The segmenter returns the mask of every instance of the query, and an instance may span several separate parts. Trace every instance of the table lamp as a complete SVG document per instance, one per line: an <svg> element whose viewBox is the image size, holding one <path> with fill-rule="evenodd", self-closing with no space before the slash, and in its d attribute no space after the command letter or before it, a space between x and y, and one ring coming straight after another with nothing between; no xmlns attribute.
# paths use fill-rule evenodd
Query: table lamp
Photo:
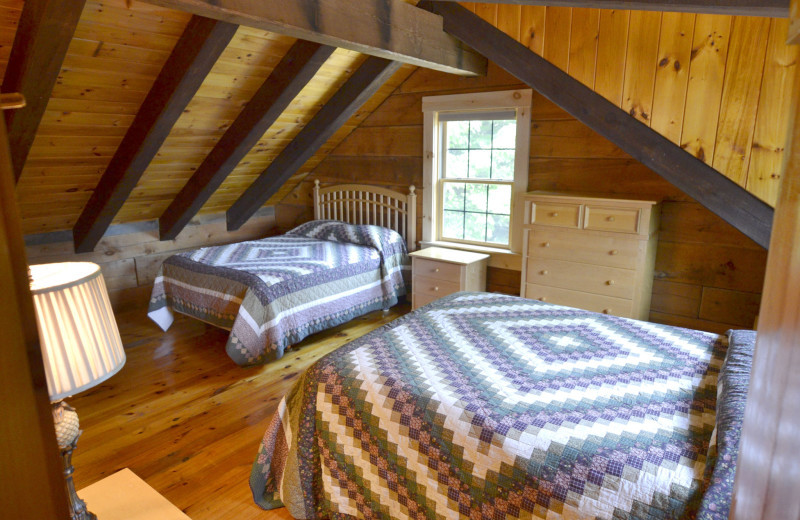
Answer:
<svg viewBox="0 0 800 520"><path fill-rule="evenodd" d="M95 516L87 510L86 505L77 495L72 476L74 469L71 462L72 453L81 434L77 413L63 399L88 389L106 380L119 371L125 362L125 354L104 281L98 264L84 262L30 265L30 277L49 395L52 402L57 441L61 452L72 520L95 520Z"/></svg>

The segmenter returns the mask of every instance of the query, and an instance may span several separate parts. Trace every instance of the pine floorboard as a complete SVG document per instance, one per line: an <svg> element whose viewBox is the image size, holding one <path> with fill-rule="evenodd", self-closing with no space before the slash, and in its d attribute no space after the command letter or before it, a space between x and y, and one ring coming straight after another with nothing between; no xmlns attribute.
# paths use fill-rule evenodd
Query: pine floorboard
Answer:
<svg viewBox="0 0 800 520"><path fill-rule="evenodd" d="M163 332L140 311L118 314L117 319L128 359L120 372L102 384L68 400L77 410L83 432L73 457L76 487L80 489L127 467L144 480L194 520L256 519L267 520L292 518L284 508L266 512L254 504L248 484L250 470L262 436L280 399L305 368L330 351L408 312L411 305L400 304L386 313L377 311L334 328L311 336L286 353L282 359L256 368L240 368L223 351L228 332L179 314L168 332Z"/></svg>

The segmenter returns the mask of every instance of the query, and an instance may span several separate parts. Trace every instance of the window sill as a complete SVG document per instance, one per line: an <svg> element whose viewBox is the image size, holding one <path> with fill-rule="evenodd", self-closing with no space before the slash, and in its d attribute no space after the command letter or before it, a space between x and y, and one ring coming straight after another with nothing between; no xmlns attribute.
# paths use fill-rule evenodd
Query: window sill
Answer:
<svg viewBox="0 0 800 520"><path fill-rule="evenodd" d="M488 254L490 255L489 266L497 268L521 271L522 255L519 253L515 253L507 249L497 248L452 242L440 241L419 241L422 248L434 246L452 249L456 249L469 251Z"/></svg>

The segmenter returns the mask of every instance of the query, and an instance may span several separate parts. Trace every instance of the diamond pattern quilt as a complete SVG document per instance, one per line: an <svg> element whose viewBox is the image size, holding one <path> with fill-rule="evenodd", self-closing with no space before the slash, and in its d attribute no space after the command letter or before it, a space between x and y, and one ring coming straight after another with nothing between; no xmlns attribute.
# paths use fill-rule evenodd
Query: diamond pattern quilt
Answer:
<svg viewBox="0 0 800 520"><path fill-rule="evenodd" d="M407 291L407 282L410 277L410 263L404 240L393 230L376 226L351 225L335 221L315 221L297 227L285 235L257 240L200 249L175 255L164 261L155 280L148 315L165 330L172 324L174 310L231 331L226 347L227 354L237 363L244 366L259 364L280 358L287 347L313 333L339 324L372 311L392 307Z"/></svg>
<svg viewBox="0 0 800 520"><path fill-rule="evenodd" d="M457 293L421 308L329 354L310 368L281 402L262 440L249 482L256 502L265 509L285 505L294 518L577 518L626 519L691 518L697 516L710 473L707 465L715 421L717 379L729 343L725 336L604 315L515 297L484 293Z"/></svg>

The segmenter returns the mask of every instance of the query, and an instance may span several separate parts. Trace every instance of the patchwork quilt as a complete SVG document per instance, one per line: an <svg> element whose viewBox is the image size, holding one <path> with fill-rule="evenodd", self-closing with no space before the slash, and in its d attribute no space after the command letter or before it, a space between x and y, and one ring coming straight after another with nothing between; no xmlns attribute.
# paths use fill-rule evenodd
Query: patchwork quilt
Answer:
<svg viewBox="0 0 800 520"><path fill-rule="evenodd" d="M204 248L175 255L165 260L156 277L147 314L165 331L172 324L174 310L231 331L226 347L227 354L239 365L254 365L280 358L286 348L311 334L334 326L371 311L390 308L409 290L410 262L404 240L396 231L377 226L352 225L336 221L314 221L295 228L285 235L227 245Z"/></svg>
<svg viewBox="0 0 800 520"><path fill-rule="evenodd" d="M692 518L703 512L705 518L727 518L727 512L703 511L701 505L713 469L708 463L718 452L713 444L718 377L729 343L725 336L604 315L510 296L484 293L456 293L415 311L336 350L313 365L282 400L264 436L249 480L256 503L267 509L285 505L293 518L433 518L574 518L627 519ZM722 507L730 495L722 473L713 502Z"/></svg>

